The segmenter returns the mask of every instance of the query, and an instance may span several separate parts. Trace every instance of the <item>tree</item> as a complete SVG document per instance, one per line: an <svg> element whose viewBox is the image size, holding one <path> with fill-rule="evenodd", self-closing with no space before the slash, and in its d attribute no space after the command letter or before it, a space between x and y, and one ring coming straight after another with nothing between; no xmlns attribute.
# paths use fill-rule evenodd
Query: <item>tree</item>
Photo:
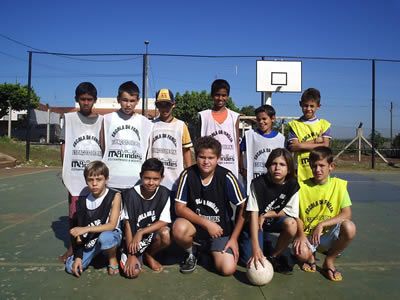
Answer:
<svg viewBox="0 0 400 300"><path fill-rule="evenodd" d="M175 117L186 122L190 128L195 128L199 124L198 113L203 110L210 109L213 105L213 100L210 94L205 91L199 92L192 91L190 94L187 90L182 96L177 92L175 97L176 105L173 113ZM234 104L231 98L229 98L225 106L232 110L237 111L239 110Z"/></svg>
<svg viewBox="0 0 400 300"><path fill-rule="evenodd" d="M5 84L0 84L0 118L8 114L9 102L11 103L12 109L18 111L27 109L27 101L28 89L27 85L21 86L19 83L15 84L3 83ZM36 94L32 88L31 90L31 109L38 107L40 98Z"/></svg>
<svg viewBox="0 0 400 300"><path fill-rule="evenodd" d="M381 134L380 132L376 131L375 132L374 140L375 144L375 148L378 149L382 149L384 145L385 141L385 139ZM371 134L369 136L369 140L372 144L372 131Z"/></svg>
<svg viewBox="0 0 400 300"><path fill-rule="evenodd" d="M248 106L243 106L240 110L239 112L244 115L247 116L255 116L255 110L254 106L250 105Z"/></svg>

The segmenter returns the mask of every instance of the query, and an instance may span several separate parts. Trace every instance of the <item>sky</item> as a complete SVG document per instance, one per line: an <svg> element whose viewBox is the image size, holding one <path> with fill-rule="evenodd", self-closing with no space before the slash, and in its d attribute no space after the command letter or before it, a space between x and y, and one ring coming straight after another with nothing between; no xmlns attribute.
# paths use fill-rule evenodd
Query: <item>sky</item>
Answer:
<svg viewBox="0 0 400 300"><path fill-rule="evenodd" d="M32 84L42 103L47 103L51 106L74 106L74 90L81 81L90 81L98 88L98 97L115 97L119 84L132 79L142 90L142 55L146 50L144 41L149 41L149 97L153 97L158 89L169 88L174 92L209 91L212 81L218 78L225 78L231 85L231 97L237 107L252 105L256 107L260 105L260 93L256 92L256 62L263 56L267 59L289 60L285 56L298 57L358 58L400 60L400 0L376 1L372 0L336 1L252 1L122 1L118 0L110 1L53 1L3 0L0 12L0 82L27 84L28 62L28 50L35 50L71 54L139 54L127 56L76 56L72 57L37 54L33 55ZM368 60L340 60L302 59L302 88L316 87L321 91L321 108L316 115L331 122L334 137L353 137L360 121L364 123L365 136L369 134L371 126L372 94L372 62ZM400 97L397 91L400 81L400 62L387 62L377 61L375 70L376 128L382 135L390 137L390 105L393 104L393 135L400 133ZM272 93L272 103L279 116L301 116L301 111L298 102L302 93ZM217 56L256 56L244 58L213 58L156 56L155 54L175 54Z"/></svg>

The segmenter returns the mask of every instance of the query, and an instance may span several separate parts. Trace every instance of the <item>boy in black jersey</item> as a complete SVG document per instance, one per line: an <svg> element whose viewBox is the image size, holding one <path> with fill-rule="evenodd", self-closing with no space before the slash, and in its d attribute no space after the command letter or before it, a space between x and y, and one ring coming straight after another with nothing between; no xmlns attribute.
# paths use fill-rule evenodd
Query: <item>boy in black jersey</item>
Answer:
<svg viewBox="0 0 400 300"><path fill-rule="evenodd" d="M184 170L180 177L175 204L176 212L179 217L173 225L173 235L177 244L183 248L187 254L180 268L181 273L190 273L194 271L197 259L193 252L193 244L198 244L200 248L211 252L217 271L223 275L232 275L235 271L239 255L237 239L244 223L243 210L245 199L242 186L230 171L218 165L221 155L221 144L214 138L206 136L197 139L194 147L196 160L196 164ZM230 203L238 206L239 212L238 221L234 227L231 218L233 213Z"/></svg>
<svg viewBox="0 0 400 300"><path fill-rule="evenodd" d="M122 235L119 228L121 201L121 195L107 188L109 173L108 167L102 161L93 161L87 165L84 171L84 176L89 189L92 192L87 196L80 196L77 202L76 220L78 226L71 229L70 234L76 239L76 243L73 248L73 255L68 258L64 269L69 273L79 277L85 268L86 269L94 257L104 250L107 252L109 261L108 270L108 275L114 275L119 273L116 250L121 241Z"/></svg>
<svg viewBox="0 0 400 300"><path fill-rule="evenodd" d="M125 221L126 246L120 262L125 275L129 278L135 278L139 276L141 269L144 260L149 267L154 271L161 272L163 268L161 264L154 258L155 254L164 249L170 245L170 230L167 225L171 222L170 211L170 191L165 187L160 184L163 178L164 170L163 162L155 158L150 158L142 164L140 175L141 179L141 183L123 193L124 207L122 217Z"/></svg>

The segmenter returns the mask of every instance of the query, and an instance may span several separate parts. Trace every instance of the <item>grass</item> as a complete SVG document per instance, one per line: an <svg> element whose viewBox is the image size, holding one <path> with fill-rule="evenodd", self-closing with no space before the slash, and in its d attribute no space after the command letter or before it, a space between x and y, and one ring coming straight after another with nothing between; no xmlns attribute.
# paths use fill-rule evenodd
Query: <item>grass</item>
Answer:
<svg viewBox="0 0 400 300"><path fill-rule="evenodd" d="M25 166L38 167L47 165L48 166L61 166L60 150L58 145L35 145L31 144L30 149L29 161L26 161L26 142L20 141L3 136L4 137L0 137L0 152L13 157L20 163Z"/></svg>

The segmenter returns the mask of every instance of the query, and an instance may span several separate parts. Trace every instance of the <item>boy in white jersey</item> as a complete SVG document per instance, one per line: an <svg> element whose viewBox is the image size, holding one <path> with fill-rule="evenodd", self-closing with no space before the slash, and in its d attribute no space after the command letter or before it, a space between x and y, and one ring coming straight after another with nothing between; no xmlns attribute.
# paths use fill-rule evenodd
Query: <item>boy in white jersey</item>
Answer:
<svg viewBox="0 0 400 300"><path fill-rule="evenodd" d="M327 250L326 257L321 269L322 274L332 281L338 281L342 280L342 274L336 270L334 263L337 256L350 244L356 233L356 225L350 220L352 215L351 206L351 201L347 189L347 181L336 178L330 178L330 172L334 169L333 154L332 150L328 147L320 146L311 151L309 159L313 177L304 181L299 182L300 186L299 197L299 214L300 218L296 219L298 226L298 233L293 245L296 255L299 261L303 262L302 269L307 272L316 272L315 253L316 250L325 251Z"/></svg>
<svg viewBox="0 0 400 300"><path fill-rule="evenodd" d="M314 88L308 88L302 95L301 100L299 103L303 113L303 116L296 120L289 122L290 131L288 136L289 150L296 153L297 158L298 178L301 181L312 177L312 174L308 160L310 151L319 146L324 146L328 147L331 138L330 127L330 123L327 121L322 119L318 119L315 114L317 110L321 107L320 100L320 92Z"/></svg>
<svg viewBox="0 0 400 300"><path fill-rule="evenodd" d="M153 121L153 127L150 139L150 144L149 157L157 158L163 163L165 171L162 183L167 188L172 191L176 191L177 187L176 182L184 167L190 167L192 164L192 153L190 149L193 146L187 126L184 122L175 118L172 114L175 105L174 94L168 89L161 89L156 94L156 106L159 112L159 116Z"/></svg>
<svg viewBox="0 0 400 300"><path fill-rule="evenodd" d="M107 188L108 177L109 171L106 165L100 161L93 161L84 169L84 176L91 194L79 197L77 204L77 220L76 227L72 228L70 232L76 240L74 247L74 254L66 260L65 270L69 273L79 277L85 268L86 269L95 256L99 254L103 251L107 252L108 258L108 275L114 275L119 274L117 255L117 248L121 241L122 233L119 227L121 203L121 198L120 194Z"/></svg>
<svg viewBox="0 0 400 300"><path fill-rule="evenodd" d="M117 100L121 106L120 110L106 115L104 117L101 139L102 146L104 150L104 155L103 160L110 169L110 174L109 187L121 191L132 187L141 179L139 175L142 163L145 161L148 149L149 141L152 125L151 121L141 115L137 114L134 110L139 100L139 89L135 83L129 81L124 83L119 87Z"/></svg>
<svg viewBox="0 0 400 300"><path fill-rule="evenodd" d="M61 159L63 166L62 174L63 182L69 193L68 197L69 201L69 230L73 227L76 209L76 202L81 195L87 195L89 192L83 175L83 171L85 167L90 161L102 159L102 151L100 145L100 134L103 117L93 112L93 107L97 99L97 91L94 85L89 82L82 82L77 87L75 91L75 100L79 105L79 111L64 114L63 126L60 134L61 146ZM75 240L70 237L70 246L66 253L60 256L59 260L65 263L67 259L72 253L72 244Z"/></svg>
<svg viewBox="0 0 400 300"><path fill-rule="evenodd" d="M170 211L170 191L160 184L163 179L164 167L162 162L155 158L150 158L143 163L141 170L141 184L124 192L124 207L122 217L125 221L125 226L126 244L120 263L125 275L129 278L134 278L138 277L142 269L143 261L153 270L158 272L162 271L163 267L154 257L157 253L169 246L171 241L170 236L170 230L167 225L171 222Z"/></svg>
<svg viewBox="0 0 400 300"><path fill-rule="evenodd" d="M255 113L257 125L257 129L253 130L253 129L247 131L244 136L240 145L240 150L241 154L245 152L245 160L241 155L239 163L241 174L247 181L247 191L250 191L250 184L253 179L268 171L265 165L271 151L277 148L284 148L285 138L281 133L272 130L272 126L276 118L275 115L275 111L273 107L269 105L262 105L255 110ZM247 165L247 169L245 169L243 159Z"/></svg>
<svg viewBox="0 0 400 300"><path fill-rule="evenodd" d="M211 95L214 101L214 105L213 108L199 112L201 127L201 136L211 136L219 141L222 146L222 153L218 164L228 169L237 177L239 173L239 166L238 162L239 158L239 114L227 108L226 103L229 98L230 86L226 80L218 79L212 83L211 90Z"/></svg>

